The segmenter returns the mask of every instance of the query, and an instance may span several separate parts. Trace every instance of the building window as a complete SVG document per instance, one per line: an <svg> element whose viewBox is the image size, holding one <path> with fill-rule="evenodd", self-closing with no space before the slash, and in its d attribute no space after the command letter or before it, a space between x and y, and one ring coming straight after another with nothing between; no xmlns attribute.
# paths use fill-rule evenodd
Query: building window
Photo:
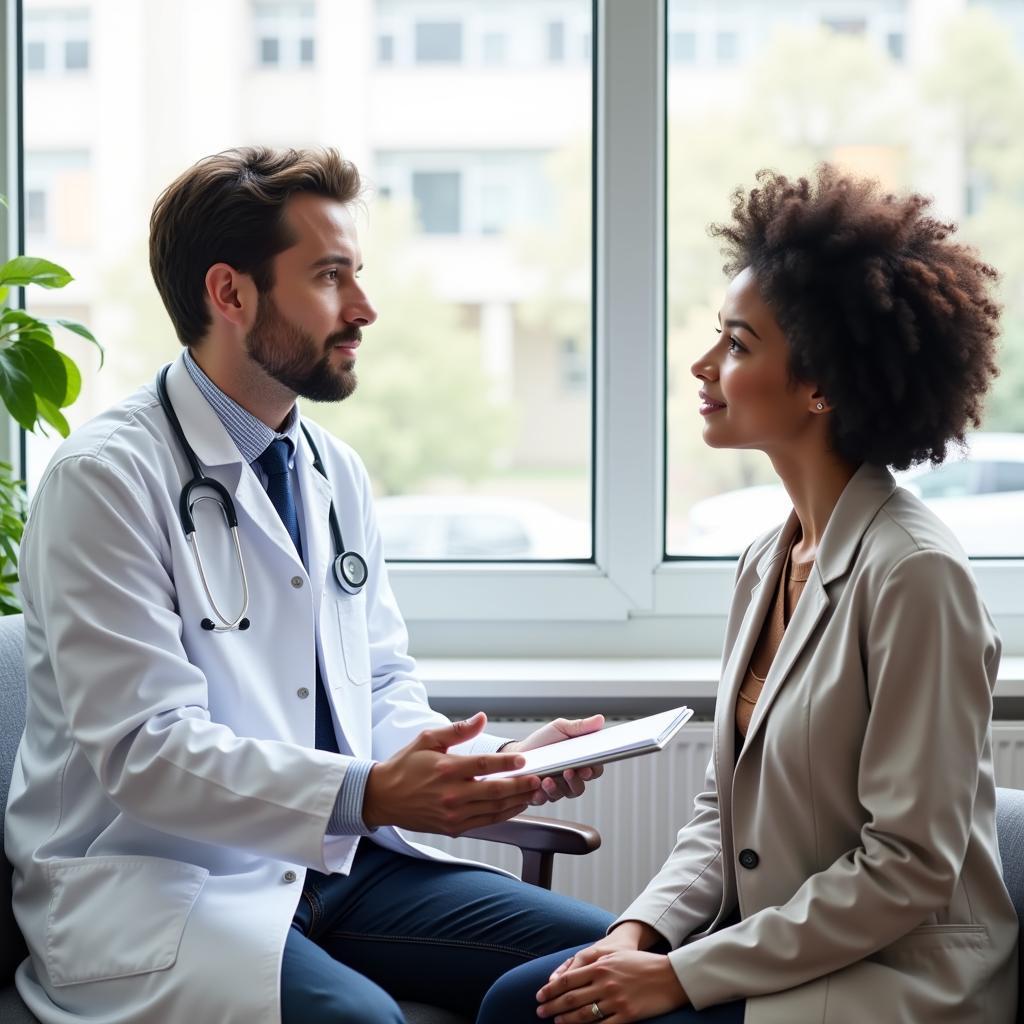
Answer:
<svg viewBox="0 0 1024 1024"><path fill-rule="evenodd" d="M865 18L839 18L826 16L821 19L822 25L829 30L839 35L864 36L867 31L867 22Z"/></svg>
<svg viewBox="0 0 1024 1024"><path fill-rule="evenodd" d="M45 236L47 232L47 193L41 189L26 189L25 196L25 230L28 237Z"/></svg>
<svg viewBox="0 0 1024 1024"><path fill-rule="evenodd" d="M463 39L463 30L460 22L418 22L415 27L415 58L417 63L458 63L462 61Z"/></svg>
<svg viewBox="0 0 1024 1024"><path fill-rule="evenodd" d="M569 337L562 340L560 347L560 365L559 369L561 386L562 391L569 394L579 394L587 392L589 378L588 374L589 358L585 355L579 342L576 338Z"/></svg>
<svg viewBox="0 0 1024 1024"><path fill-rule="evenodd" d="M25 12L24 29L24 58L26 71L36 73L45 72L56 73L88 71L89 67L89 56L90 15L87 9L34 9Z"/></svg>
<svg viewBox="0 0 1024 1024"><path fill-rule="evenodd" d="M428 171L412 173L412 190L415 207L421 230L426 234L458 234L461 229L461 176L459 172L439 171Z"/></svg>
<svg viewBox="0 0 1024 1024"><path fill-rule="evenodd" d="M497 32L485 32L482 38L481 47L481 59L483 64L487 66L500 66L507 64L508 54L508 39L505 33Z"/></svg>
<svg viewBox="0 0 1024 1024"><path fill-rule="evenodd" d="M694 31L676 31L671 33L669 40L669 61L674 64L695 64L697 57L697 37Z"/></svg>
<svg viewBox="0 0 1024 1024"><path fill-rule="evenodd" d="M716 62L721 65L728 65L735 64L739 58L739 36L737 32L731 31L718 31L715 37L715 48Z"/></svg>
<svg viewBox="0 0 1024 1024"><path fill-rule="evenodd" d="M377 42L377 55L378 63L382 65L390 65L394 63L395 59L395 40L393 35L388 34L378 35Z"/></svg>
<svg viewBox="0 0 1024 1024"><path fill-rule="evenodd" d="M546 24L546 53L547 61L551 63L563 63L565 59L565 24L561 21L551 21Z"/></svg>
<svg viewBox="0 0 1024 1024"><path fill-rule="evenodd" d="M256 0L253 5L253 23L256 42L256 61L258 66L269 69L282 69L308 67L313 65L315 58L315 8L312 2L269 2L265 0Z"/></svg>
<svg viewBox="0 0 1024 1024"><path fill-rule="evenodd" d="M894 61L903 62L905 55L904 47L905 45L905 38L903 32L889 32L886 37L886 46L888 54Z"/></svg>

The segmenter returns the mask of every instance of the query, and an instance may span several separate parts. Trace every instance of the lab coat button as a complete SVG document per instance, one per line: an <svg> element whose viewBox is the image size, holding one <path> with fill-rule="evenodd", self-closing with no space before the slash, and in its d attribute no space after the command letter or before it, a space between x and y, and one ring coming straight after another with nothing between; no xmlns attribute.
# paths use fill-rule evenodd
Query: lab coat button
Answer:
<svg viewBox="0 0 1024 1024"><path fill-rule="evenodd" d="M741 866L746 869L751 870L757 867L759 863L759 857L757 853L750 849L745 849L740 852L738 859Z"/></svg>
<svg viewBox="0 0 1024 1024"><path fill-rule="evenodd" d="M303 585L303 581L302 577L298 576L293 576L290 581L293 588L300 589Z"/></svg>
<svg viewBox="0 0 1024 1024"><path fill-rule="evenodd" d="M305 699L309 697L310 692L308 688L304 687L300 687L297 691L297 696L301 699Z"/></svg>
<svg viewBox="0 0 1024 1024"><path fill-rule="evenodd" d="M289 884L295 882L297 878L297 873L293 870L288 870L283 874L282 878L284 882Z"/></svg>

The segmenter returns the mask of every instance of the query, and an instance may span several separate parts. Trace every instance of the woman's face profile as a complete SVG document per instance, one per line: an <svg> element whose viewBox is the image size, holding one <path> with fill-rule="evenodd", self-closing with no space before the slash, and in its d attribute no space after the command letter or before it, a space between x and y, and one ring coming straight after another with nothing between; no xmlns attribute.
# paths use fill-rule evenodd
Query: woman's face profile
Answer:
<svg viewBox="0 0 1024 1024"><path fill-rule="evenodd" d="M763 300L752 271L749 267L740 272L728 286L719 315L713 346L692 364L691 371L701 382L700 412L704 419L703 438L710 447L756 449L771 453L798 439L810 423L816 403L815 386L791 379L789 345L769 306Z"/></svg>

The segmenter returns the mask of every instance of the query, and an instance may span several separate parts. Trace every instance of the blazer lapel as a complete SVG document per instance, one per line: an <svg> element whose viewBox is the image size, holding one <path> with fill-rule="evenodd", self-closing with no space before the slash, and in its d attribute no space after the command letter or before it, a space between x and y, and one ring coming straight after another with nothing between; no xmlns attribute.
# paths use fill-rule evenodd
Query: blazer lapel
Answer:
<svg viewBox="0 0 1024 1024"><path fill-rule="evenodd" d="M724 661L718 697L724 712L716 716L716 742L720 755L719 762L729 770L719 773L719 799L728 803L732 784L732 768L735 758L735 707L739 691L757 640L761 632L780 574L784 568L785 554L798 524L793 513L781 529L774 543L762 556L757 566L758 580L751 589L749 601L731 650Z"/></svg>
<svg viewBox="0 0 1024 1024"><path fill-rule="evenodd" d="M753 712L742 754L747 750L770 711L772 704L788 678L796 661L810 640L830 604L826 586L848 572L868 527L895 489L895 482L887 470L865 464L858 469L842 493L823 534L813 569L785 632ZM795 512L789 522L796 529Z"/></svg>

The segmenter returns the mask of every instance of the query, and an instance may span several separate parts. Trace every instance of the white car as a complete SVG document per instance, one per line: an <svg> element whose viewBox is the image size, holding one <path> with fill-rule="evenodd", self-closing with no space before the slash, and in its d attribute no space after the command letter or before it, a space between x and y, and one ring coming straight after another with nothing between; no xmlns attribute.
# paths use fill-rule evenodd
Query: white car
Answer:
<svg viewBox="0 0 1024 1024"><path fill-rule="evenodd" d="M894 474L898 484L919 496L954 532L969 555L980 557L1024 557L1024 434L1000 433L977 433L969 436L966 456L954 454L940 466L925 464ZM792 506L783 487L777 484L749 487L720 494L695 503L690 510L686 540L681 555L737 556L759 534L783 522Z"/></svg>
<svg viewBox="0 0 1024 1024"><path fill-rule="evenodd" d="M588 523L564 515L539 502L523 499L485 496L451 496L407 495L386 497L377 500L376 507L385 556L389 560L529 560L589 558L591 554L590 527Z"/></svg>

